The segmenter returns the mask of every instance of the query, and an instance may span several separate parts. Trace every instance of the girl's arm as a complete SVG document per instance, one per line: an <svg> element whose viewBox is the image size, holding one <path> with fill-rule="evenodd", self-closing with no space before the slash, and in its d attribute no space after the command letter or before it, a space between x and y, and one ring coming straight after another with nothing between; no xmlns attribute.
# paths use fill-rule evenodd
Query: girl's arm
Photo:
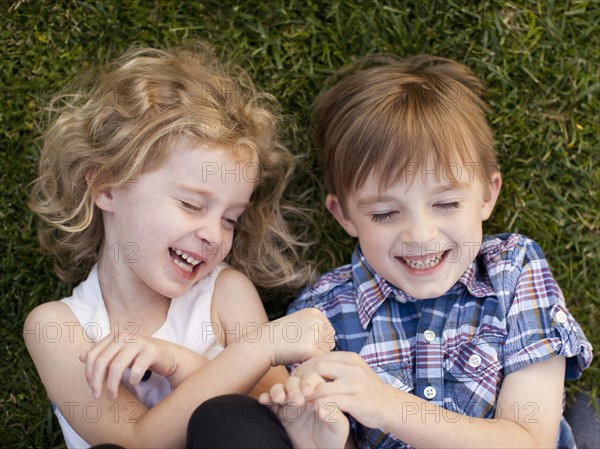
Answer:
<svg viewBox="0 0 600 449"><path fill-rule="evenodd" d="M243 340L248 344L253 345L257 336L256 333L261 326L269 321L260 297L251 281L244 274L232 269L225 269L220 272L215 284L211 306L211 321L218 323L221 332L220 339L225 347ZM263 376L250 393L250 395L256 398L262 393L268 391L272 385L286 381L288 373L284 366L274 366ZM272 327L278 327L274 323Z"/></svg>
<svg viewBox="0 0 600 449"><path fill-rule="evenodd" d="M278 332L269 335L268 326L263 323L247 338L240 338L228 343L224 351L213 360L181 382L178 388L151 409L147 408L120 383L118 391L118 399L112 400L103 395L97 399L93 397L85 376L85 364L79 360L79 355L92 349L93 345L86 337L84 331L68 307L60 302L50 302L42 305L33 310L26 319L24 332L26 344L50 398L79 435L92 445L108 442L128 447L184 447L187 423L194 409L205 400L218 395L230 393L248 393L268 371L271 366L296 360L302 360L327 350L331 346L311 339L310 329L322 328L327 321L320 313L314 310L304 314L284 318L284 325L292 322L302 330L303 338L291 346ZM246 310L242 299L248 295L247 285L227 282L221 292L228 298L237 298L237 307Z"/></svg>

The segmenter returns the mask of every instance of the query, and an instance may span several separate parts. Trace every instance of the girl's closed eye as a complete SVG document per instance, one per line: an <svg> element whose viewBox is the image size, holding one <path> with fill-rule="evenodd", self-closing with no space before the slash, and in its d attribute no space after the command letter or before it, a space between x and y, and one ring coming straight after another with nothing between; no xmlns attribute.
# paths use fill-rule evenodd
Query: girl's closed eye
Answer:
<svg viewBox="0 0 600 449"><path fill-rule="evenodd" d="M203 205L195 205L182 200L180 200L180 203L183 208L192 212L201 212L205 209Z"/></svg>
<svg viewBox="0 0 600 449"><path fill-rule="evenodd" d="M230 218L226 217L224 217L222 218L228 228L231 229L235 228L235 227L237 223L237 219Z"/></svg>
<svg viewBox="0 0 600 449"><path fill-rule="evenodd" d="M390 219L399 212L395 211L388 211L390 212L372 214L371 219L373 222L378 223L386 221Z"/></svg>

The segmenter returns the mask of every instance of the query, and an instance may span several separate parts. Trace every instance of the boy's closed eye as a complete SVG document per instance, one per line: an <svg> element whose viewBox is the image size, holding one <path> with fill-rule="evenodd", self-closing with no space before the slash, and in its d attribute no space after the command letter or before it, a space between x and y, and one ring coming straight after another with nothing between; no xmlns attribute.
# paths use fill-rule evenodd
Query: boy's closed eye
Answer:
<svg viewBox="0 0 600 449"><path fill-rule="evenodd" d="M439 208L446 210L450 210L459 209L460 207L460 203L456 201L452 202L442 203L437 203L433 206Z"/></svg>
<svg viewBox="0 0 600 449"><path fill-rule="evenodd" d="M396 211L390 211L388 212L380 213L376 213L371 215L371 220L376 223L380 223L389 220L400 212Z"/></svg>

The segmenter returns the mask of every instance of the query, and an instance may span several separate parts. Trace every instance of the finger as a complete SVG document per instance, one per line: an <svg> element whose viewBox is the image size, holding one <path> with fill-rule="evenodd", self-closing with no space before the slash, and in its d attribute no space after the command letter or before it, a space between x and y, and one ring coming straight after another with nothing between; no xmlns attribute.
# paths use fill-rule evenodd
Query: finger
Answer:
<svg viewBox="0 0 600 449"><path fill-rule="evenodd" d="M324 398L329 398L335 396L356 396L357 391L356 382L343 379L330 382L326 382L322 383L314 390L312 394L306 396L307 400L312 402L319 401L323 401Z"/></svg>
<svg viewBox="0 0 600 449"><path fill-rule="evenodd" d="M93 376L93 372L96 358L110 345L114 342L114 333L111 332L108 336L99 341L95 343L90 350L86 351L85 356L86 369L85 370L86 379L89 384ZM81 355L80 358L81 361Z"/></svg>
<svg viewBox="0 0 600 449"><path fill-rule="evenodd" d="M123 347L115 356L112 360L108 368L108 372L106 380L106 388L108 396L111 400L115 400L117 398L118 392L125 370L132 365L134 357L136 356L136 351L129 348L132 347Z"/></svg>
<svg viewBox="0 0 600 449"><path fill-rule="evenodd" d="M132 385L137 385L140 383L146 372L150 367L152 363L152 355L146 352L139 353L131 365L131 368L129 376L129 383Z"/></svg>
<svg viewBox="0 0 600 449"><path fill-rule="evenodd" d="M264 392L259 395L258 400L259 403L265 406L275 413L277 416L280 410L281 406L281 405L273 400L270 393L268 392ZM282 387L284 387L280 384L277 384Z"/></svg>
<svg viewBox="0 0 600 449"><path fill-rule="evenodd" d="M268 404L273 402L270 394L268 393L270 392L264 392L259 395L258 400L259 403L264 405L268 405Z"/></svg>
<svg viewBox="0 0 600 449"><path fill-rule="evenodd" d="M304 405L305 401L304 395L302 394L300 386L301 381L301 377L289 377L286 382L285 387L288 399L288 403L292 402L296 404L300 407Z"/></svg>
<svg viewBox="0 0 600 449"><path fill-rule="evenodd" d="M109 369L113 360L122 348L119 343L114 343L107 347L94 359L93 364L91 378L89 384L94 398L99 399L102 395L103 384L108 374Z"/></svg>
<svg viewBox="0 0 600 449"><path fill-rule="evenodd" d="M306 376L310 371L318 374L323 378L331 380L346 376L356 376L361 369L365 369L371 370L367 363L356 353L341 351L326 353L312 358L304 362L293 371L292 375Z"/></svg>
<svg viewBox="0 0 600 449"><path fill-rule="evenodd" d="M285 388L283 384L279 383L272 386L269 393L271 401L276 403L281 404L285 403L287 397Z"/></svg>
<svg viewBox="0 0 600 449"><path fill-rule="evenodd" d="M272 401L268 393L262 393L259 397L259 403L260 403L271 410L271 411L277 415L280 411L281 407L281 405L277 403Z"/></svg>
<svg viewBox="0 0 600 449"><path fill-rule="evenodd" d="M300 365L292 372L291 376L305 378L309 376L309 374L315 374L327 380L334 380L346 373L347 366L342 362L326 359L325 354L322 356L318 356L310 359L304 362Z"/></svg>
<svg viewBox="0 0 600 449"><path fill-rule="evenodd" d="M310 372L305 376L301 378L300 386L301 394L305 397L312 395L316 388L321 384L326 383L325 379L316 373Z"/></svg>
<svg viewBox="0 0 600 449"><path fill-rule="evenodd" d="M325 337L325 341L328 345L329 352L333 350L335 346L335 329L333 325L329 322L327 323L326 323L324 327Z"/></svg>

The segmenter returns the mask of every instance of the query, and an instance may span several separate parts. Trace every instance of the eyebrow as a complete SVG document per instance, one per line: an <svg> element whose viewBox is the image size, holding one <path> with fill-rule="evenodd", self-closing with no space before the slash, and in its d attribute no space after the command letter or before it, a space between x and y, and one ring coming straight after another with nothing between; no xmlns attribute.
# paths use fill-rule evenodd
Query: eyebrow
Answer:
<svg viewBox="0 0 600 449"><path fill-rule="evenodd" d="M456 190L463 190L468 189L472 186L470 183L462 181L458 181L453 183L442 184L435 188L431 190L431 193L434 194L442 193L447 191Z"/></svg>
<svg viewBox="0 0 600 449"><path fill-rule="evenodd" d="M358 206L361 207L372 205L381 202L397 202L397 198L389 195L380 195L369 195L359 199L358 202Z"/></svg>
<svg viewBox="0 0 600 449"><path fill-rule="evenodd" d="M372 205L377 203L392 202L397 202L398 198L394 196L390 195L384 195L377 194L373 195L369 195L359 199L358 204L359 207L364 207ZM438 186L431 190L430 194L438 194L443 193L448 191L459 190L464 190L470 188L471 184L467 182L461 181L453 183L442 184Z"/></svg>
<svg viewBox="0 0 600 449"><path fill-rule="evenodd" d="M176 189L185 191L192 194L201 196L209 199L214 198L214 194L208 191L203 190L197 187L185 184L179 183L173 183L173 185ZM239 208L237 207L246 208L249 204L249 202L234 202L232 205L233 208Z"/></svg>

